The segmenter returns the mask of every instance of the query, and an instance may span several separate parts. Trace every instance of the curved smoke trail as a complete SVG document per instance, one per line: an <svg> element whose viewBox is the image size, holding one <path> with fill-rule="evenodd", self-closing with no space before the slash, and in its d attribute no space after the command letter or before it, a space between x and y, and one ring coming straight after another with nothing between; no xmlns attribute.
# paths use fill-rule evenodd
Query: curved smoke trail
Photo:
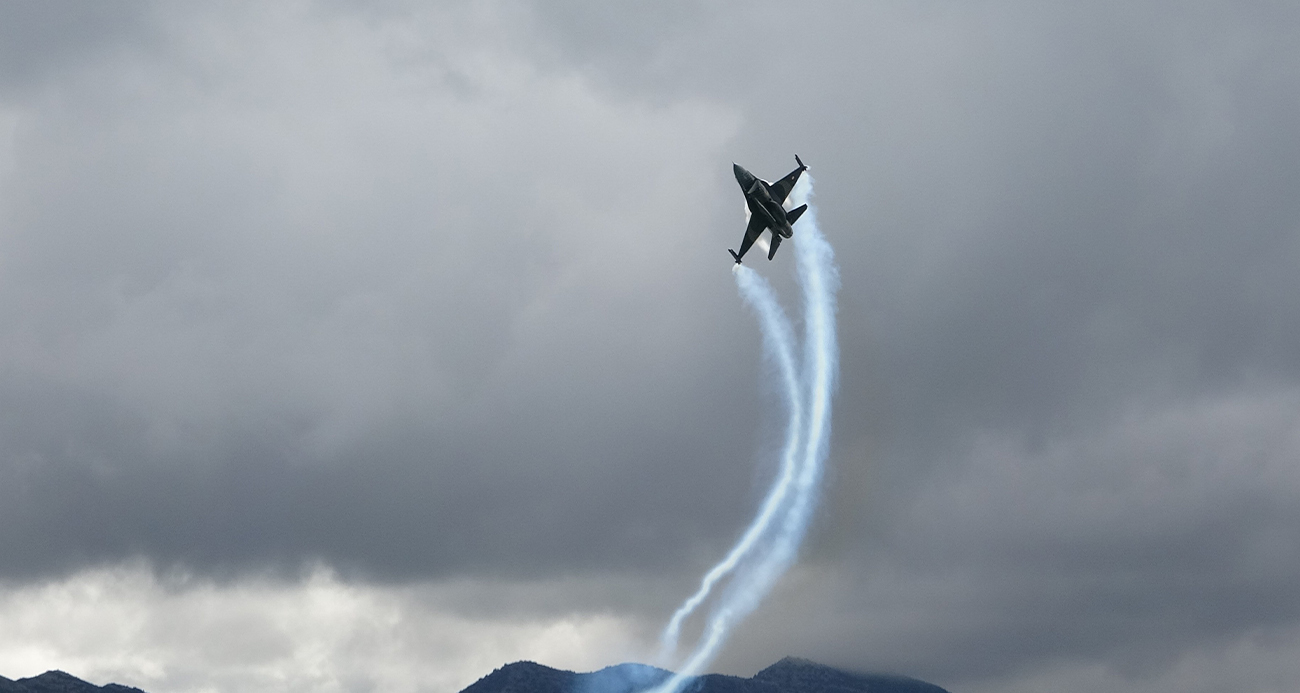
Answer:
<svg viewBox="0 0 1300 693"><path fill-rule="evenodd" d="M790 413L779 473L762 504L754 520L725 558L717 564L704 576L698 589L673 615L661 638L660 660L664 660L675 651L682 624L705 600L717 582L733 571L757 547L759 542L769 530L785 504L797 471L799 441L802 425L802 399L795 369L793 331L768 282L752 270L737 264L735 270L737 285L742 297L759 319L764 339L764 353L774 364L784 387L783 398Z"/></svg>
<svg viewBox="0 0 1300 693"><path fill-rule="evenodd" d="M780 471L754 520L726 557L708 572L697 591L674 614L660 641L665 655L674 650L683 621L706 600L721 578L736 573L712 609L698 644L677 672L652 693L679 693L686 681L703 671L725 641L732 627L754 610L794 561L815 508L829 446L830 417L838 364L838 352L835 335L835 297L839 281L832 248L818 228L815 209L811 205L800 222L794 239L797 277L804 294L805 326L802 370L795 373L793 332L768 283L746 267L735 273L741 296L757 314L764 337L765 354L777 363L791 416ZM804 176L791 194L792 206L811 200L812 177Z"/></svg>

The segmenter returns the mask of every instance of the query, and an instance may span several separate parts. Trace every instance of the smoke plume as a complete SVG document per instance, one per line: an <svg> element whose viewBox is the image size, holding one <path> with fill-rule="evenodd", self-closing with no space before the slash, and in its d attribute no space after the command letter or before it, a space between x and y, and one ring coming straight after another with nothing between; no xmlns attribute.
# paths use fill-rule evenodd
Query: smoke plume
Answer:
<svg viewBox="0 0 1300 693"><path fill-rule="evenodd" d="M676 669L677 673L654 689L653 693L679 693L686 683L712 661L736 624L752 613L794 561L817 504L829 442L831 407L838 365L835 323L835 297L839 282L832 248L819 229L815 208L811 206L799 221L793 240L797 278L804 297L805 328L802 347L802 365L796 366L799 354L791 324L768 282L754 271L738 264L734 273L742 300L757 316L763 337L763 354L775 367L789 416L777 474L754 519L725 557L704 575L699 587L673 615L661 636L661 662L674 656L683 625L722 586L710 608L697 644ZM811 201L813 180L805 173L790 195L791 207Z"/></svg>

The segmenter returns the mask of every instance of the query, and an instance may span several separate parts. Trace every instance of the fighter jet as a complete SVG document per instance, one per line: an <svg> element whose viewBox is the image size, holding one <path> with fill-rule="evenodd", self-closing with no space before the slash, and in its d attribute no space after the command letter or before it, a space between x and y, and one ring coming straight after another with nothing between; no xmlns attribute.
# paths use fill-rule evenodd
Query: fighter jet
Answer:
<svg viewBox="0 0 1300 693"><path fill-rule="evenodd" d="M792 226L807 208L806 204L787 211L782 206L802 172L808 168L796 155L797 168L785 177L775 183L770 183L756 177L740 165L732 163L734 174L745 196L751 215L738 253L728 248L737 265L764 230L771 229L771 242L768 254L769 261L773 258L783 238L790 238L793 234Z"/></svg>

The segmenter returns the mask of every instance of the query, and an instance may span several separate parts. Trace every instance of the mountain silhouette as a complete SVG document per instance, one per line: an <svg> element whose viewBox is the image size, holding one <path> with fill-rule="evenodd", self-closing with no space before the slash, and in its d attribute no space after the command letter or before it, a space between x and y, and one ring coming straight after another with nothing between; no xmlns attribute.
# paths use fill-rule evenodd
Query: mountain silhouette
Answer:
<svg viewBox="0 0 1300 693"><path fill-rule="evenodd" d="M941 687L915 679L902 676L848 672L803 659L787 657L748 678L716 674L701 675L687 685L683 693L949 693ZM587 673L559 670L532 662L524 661L505 665L467 687L460 693L634 693L649 689L671 676L672 672L647 665L626 663ZM141 690L113 683L97 686L55 669L31 678L12 680L0 676L0 693L145 693Z"/></svg>
<svg viewBox="0 0 1300 693"><path fill-rule="evenodd" d="M684 693L949 693L939 686L904 676L848 672L803 659L787 657L748 678L715 674L702 675L684 689ZM466 688L461 693L633 693L651 688L671 675L669 671L639 664L623 664L588 673L578 673L550 668L533 662L517 662L498 669Z"/></svg>
<svg viewBox="0 0 1300 693"><path fill-rule="evenodd" d="M145 693L139 689L112 683L102 686L95 685L58 670L52 670L34 677L12 680L0 676L0 693Z"/></svg>

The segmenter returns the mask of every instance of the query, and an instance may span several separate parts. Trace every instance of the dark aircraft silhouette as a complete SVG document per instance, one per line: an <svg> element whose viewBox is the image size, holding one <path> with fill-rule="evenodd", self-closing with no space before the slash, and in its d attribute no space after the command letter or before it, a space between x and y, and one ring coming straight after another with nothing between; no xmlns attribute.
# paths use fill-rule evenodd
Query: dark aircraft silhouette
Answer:
<svg viewBox="0 0 1300 693"><path fill-rule="evenodd" d="M792 226L807 208L806 204L787 212L782 206L802 172L808 168L796 155L797 168L785 177L775 183L770 183L756 177L738 164L733 164L734 174L744 193L751 215L738 253L728 248L737 265L764 230L771 229L772 239L768 255L769 261L773 258L783 238L790 238L793 234Z"/></svg>

